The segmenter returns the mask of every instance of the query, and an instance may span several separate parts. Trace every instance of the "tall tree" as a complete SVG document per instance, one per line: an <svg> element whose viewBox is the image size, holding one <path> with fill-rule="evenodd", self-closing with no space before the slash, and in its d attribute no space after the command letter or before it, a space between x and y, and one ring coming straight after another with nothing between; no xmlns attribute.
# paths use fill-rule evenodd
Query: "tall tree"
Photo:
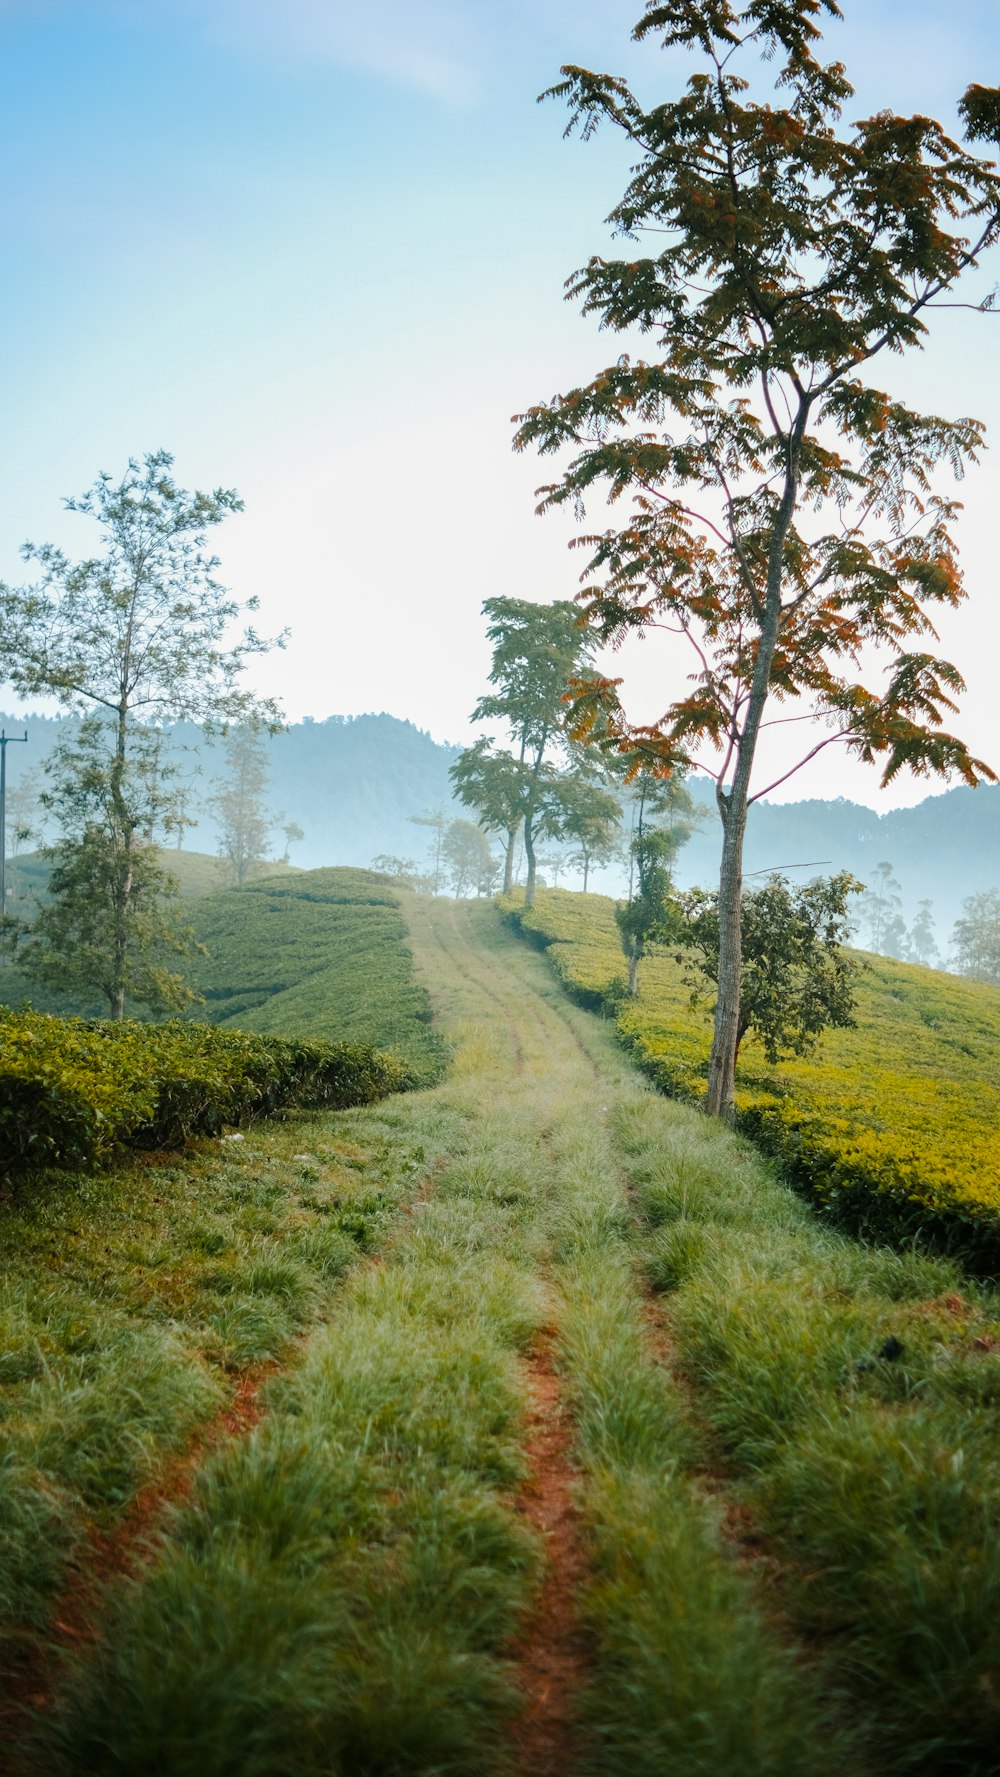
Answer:
<svg viewBox="0 0 1000 1777"><path fill-rule="evenodd" d="M609 723L624 747L643 739L668 767L695 762L714 778L721 826L719 986L706 1110L730 1115L739 1020L742 861L748 806L769 788L754 772L759 739L769 720L818 722L819 735L778 781L831 743L884 766L883 783L902 770L959 775L972 785L995 774L941 725L963 683L955 667L929 651L934 607L955 607L964 595L951 531L957 505L938 490L939 467L960 473L982 442L978 422L919 413L871 381L872 364L922 342L930 315L1000 234L1000 175L929 119L881 112L845 127L840 114L853 93L840 64L819 61L819 18L840 16L835 0L653 0L633 35L697 54L700 64L681 95L647 109L621 79L569 66L555 88L586 137L604 120L624 132L637 164L611 222L630 242L624 258L593 257L571 288L606 328L646 333L650 357L622 356L590 382L522 414L515 444L570 456L559 481L542 490L541 510L568 502L578 510L593 489L634 499L624 522L593 537L583 606L595 638L611 645L652 627L675 631L691 655L694 687L651 726L629 721L616 679L580 686L576 720L582 734L592 722ZM960 104L968 140L1000 141L1000 92L974 85ZM884 664L884 682L861 683L860 660ZM768 705L796 700L798 711L771 719ZM647 253L631 244L647 229L656 243Z"/></svg>
<svg viewBox="0 0 1000 1777"><path fill-rule="evenodd" d="M412 823L431 830L432 837L430 843L431 856L430 863L430 874L433 894L439 893L443 876L444 861L443 856L444 837L448 824L448 816L442 806L422 814L408 817Z"/></svg>
<svg viewBox="0 0 1000 1777"><path fill-rule="evenodd" d="M225 738L226 772L208 803L219 825L219 854L227 863L232 883L241 887L250 875L268 856L271 831L275 823L265 801L269 772L264 739L259 730L242 724L229 730Z"/></svg>
<svg viewBox="0 0 1000 1777"><path fill-rule="evenodd" d="M218 560L207 551L207 530L243 507L233 490L188 493L173 482L171 455L160 450L130 463L120 482L103 473L88 491L65 505L98 526L99 552L75 563L56 546L25 544L22 554L42 575L33 587L0 589L0 670L20 693L52 695L84 716L77 756L70 747L57 752L50 806L62 816L63 827L43 943L53 968L61 955L75 966L74 896L101 963L92 979L107 996L112 1016L123 1017L128 994L143 999L143 974L135 959L152 943L151 906L170 897L172 878L154 873L148 835L178 818L170 797L175 768L161 756L157 722L191 720L208 727L229 722L281 724L275 703L255 697L238 683L246 658L271 646L249 628L234 646L223 646L223 636L243 609L216 579ZM107 902L100 922L90 921L92 895Z"/></svg>
<svg viewBox="0 0 1000 1777"><path fill-rule="evenodd" d="M905 947L906 931L901 912L902 902L899 883L894 876L892 863L886 859L877 864L862 895L858 912L858 920L868 939L870 949L874 952L894 956L901 956Z"/></svg>
<svg viewBox="0 0 1000 1777"><path fill-rule="evenodd" d="M491 738L476 743L455 761L451 774L458 798L478 811L484 827L502 834L505 858L504 893L512 888L514 848L518 832L522 834L527 865L525 906L533 904L537 863L536 841L556 833L551 791L559 758L566 746L566 690L571 678L590 668L591 648L575 605L564 600L545 605L499 596L484 602L488 637L494 646L489 680L494 690L478 701L471 718L476 722L502 721L511 735L512 750L495 749Z"/></svg>

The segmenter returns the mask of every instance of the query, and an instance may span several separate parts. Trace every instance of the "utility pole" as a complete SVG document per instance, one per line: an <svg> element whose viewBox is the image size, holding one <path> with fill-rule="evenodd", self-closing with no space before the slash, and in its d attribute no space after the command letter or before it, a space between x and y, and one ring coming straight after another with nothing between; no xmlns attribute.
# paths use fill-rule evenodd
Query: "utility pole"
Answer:
<svg viewBox="0 0 1000 1777"><path fill-rule="evenodd" d="M4 730L0 730L0 966L4 965L6 960L6 756L6 748L9 743L26 744L28 738L26 730L23 736L7 737Z"/></svg>

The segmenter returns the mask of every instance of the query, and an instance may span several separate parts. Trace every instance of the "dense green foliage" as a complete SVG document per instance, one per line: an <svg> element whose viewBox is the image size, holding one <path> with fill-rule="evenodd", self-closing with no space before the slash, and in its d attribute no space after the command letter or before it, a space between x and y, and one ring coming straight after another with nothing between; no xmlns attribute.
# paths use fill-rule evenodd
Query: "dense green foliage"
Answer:
<svg viewBox="0 0 1000 1777"><path fill-rule="evenodd" d="M759 1044L749 1035L742 1053L736 1105L739 1123L829 1210L854 1225L900 1233L920 1230L965 1249L991 1267L1000 1261L1000 996L995 989L885 958L871 958L857 980L856 1028L826 1032L817 1055L768 1067ZM612 901L547 889L531 914L523 914L515 901L504 904L530 937L545 946L557 973L575 999L616 1018L618 1034L659 1088L693 1103L703 1096L711 1028L708 1010L693 1007L682 968L666 953L647 960L641 999L622 1006L622 960Z"/></svg>
<svg viewBox="0 0 1000 1777"><path fill-rule="evenodd" d="M203 1017L226 1028L373 1044L397 1052L422 1080L440 1072L444 1051L440 1036L430 1028L430 1007L426 992L414 979L398 889L384 878L363 870L333 869L287 874L203 898L192 910L196 932L209 954L192 965L191 982L204 997Z"/></svg>
<svg viewBox="0 0 1000 1777"><path fill-rule="evenodd" d="M176 1021L157 1026L129 1021L67 1021L44 1013L0 1011L0 1172L15 1176L48 1167L85 1168L105 1160L124 1145L150 1149L178 1144L194 1135L218 1133L222 1126L286 1107L346 1106L367 1103L413 1082L398 1059L361 1044L290 1041Z"/></svg>

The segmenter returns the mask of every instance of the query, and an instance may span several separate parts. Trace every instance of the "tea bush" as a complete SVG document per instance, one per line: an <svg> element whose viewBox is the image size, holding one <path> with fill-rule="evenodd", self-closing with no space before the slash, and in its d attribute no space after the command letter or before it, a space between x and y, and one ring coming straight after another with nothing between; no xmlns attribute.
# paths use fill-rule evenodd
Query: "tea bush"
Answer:
<svg viewBox="0 0 1000 1777"><path fill-rule="evenodd" d="M414 1082L401 1060L362 1044L291 1041L174 1020L161 1026L58 1018L53 1015L0 1008L0 1170L13 1176L45 1167L92 1167L125 1145L148 1149L176 1145L193 1135L218 1133L222 1126L286 1107L344 1107L368 1103Z"/></svg>

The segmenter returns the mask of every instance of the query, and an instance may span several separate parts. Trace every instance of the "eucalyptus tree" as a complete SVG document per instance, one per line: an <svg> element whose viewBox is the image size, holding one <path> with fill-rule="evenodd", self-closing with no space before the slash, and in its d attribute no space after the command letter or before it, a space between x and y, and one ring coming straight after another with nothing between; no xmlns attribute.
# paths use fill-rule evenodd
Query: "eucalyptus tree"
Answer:
<svg viewBox="0 0 1000 1777"><path fill-rule="evenodd" d="M229 730L225 738L226 771L208 802L209 810L215 815L219 830L219 855L226 861L233 886L243 886L249 876L268 856L271 832L276 823L266 804L265 796L269 775L264 738L259 729L240 723Z"/></svg>
<svg viewBox="0 0 1000 1777"><path fill-rule="evenodd" d="M159 724L188 719L210 729L232 723L278 727L281 715L273 701L257 697L239 682L247 658L271 646L249 627L235 643L225 637L244 609L215 578L219 562L208 550L207 532L243 506L235 491L188 492L174 483L171 456L162 449L130 463L118 482L103 473L83 496L65 501L67 508L97 525L97 551L75 563L57 546L25 544L21 555L41 571L37 583L23 588L0 587L0 671L22 695L51 695L82 717L72 741L55 750L46 801L62 827L48 905L39 916L32 950L39 968L56 977L64 964L78 972L87 956L91 984L106 995L112 1016L122 1018L128 996L156 1005L175 1003L181 982L157 963L151 976L141 961L144 952L171 946L167 911L173 881L159 866L149 835L175 828L184 811L171 795L177 768L164 758Z"/></svg>
<svg viewBox="0 0 1000 1777"><path fill-rule="evenodd" d="M582 602L594 639L612 645L653 628L672 630L691 659L691 687L652 725L629 720L617 680L578 686L577 731L608 722L622 747L642 740L667 768L696 763L714 778L722 833L718 991L706 1110L730 1115L739 1027L741 874L748 805L770 788L756 767L760 737L769 721L817 723L817 731L778 782L830 744L883 766L883 783L905 768L978 782L995 774L943 726L963 683L955 666L933 654L933 611L957 606L964 595L952 531L958 505L941 490L939 469L960 473L982 444L978 421L920 413L880 385L873 366L922 343L931 315L1000 234L1000 178L993 163L951 139L936 121L884 111L846 125L841 115L853 92L841 64L821 62L819 21L841 16L835 0L653 0L633 34L698 58L686 88L647 108L622 79L570 65L550 93L569 102L570 126L588 136L604 121L622 132L635 158L632 177L610 220L628 244L620 257L595 256L571 281L571 290L606 329L647 337L648 355L623 354L589 382L521 414L516 446L560 454L560 479L541 490L541 509L630 496L627 516L591 537ZM959 105L967 141L1000 141L1000 92L973 85Z"/></svg>

